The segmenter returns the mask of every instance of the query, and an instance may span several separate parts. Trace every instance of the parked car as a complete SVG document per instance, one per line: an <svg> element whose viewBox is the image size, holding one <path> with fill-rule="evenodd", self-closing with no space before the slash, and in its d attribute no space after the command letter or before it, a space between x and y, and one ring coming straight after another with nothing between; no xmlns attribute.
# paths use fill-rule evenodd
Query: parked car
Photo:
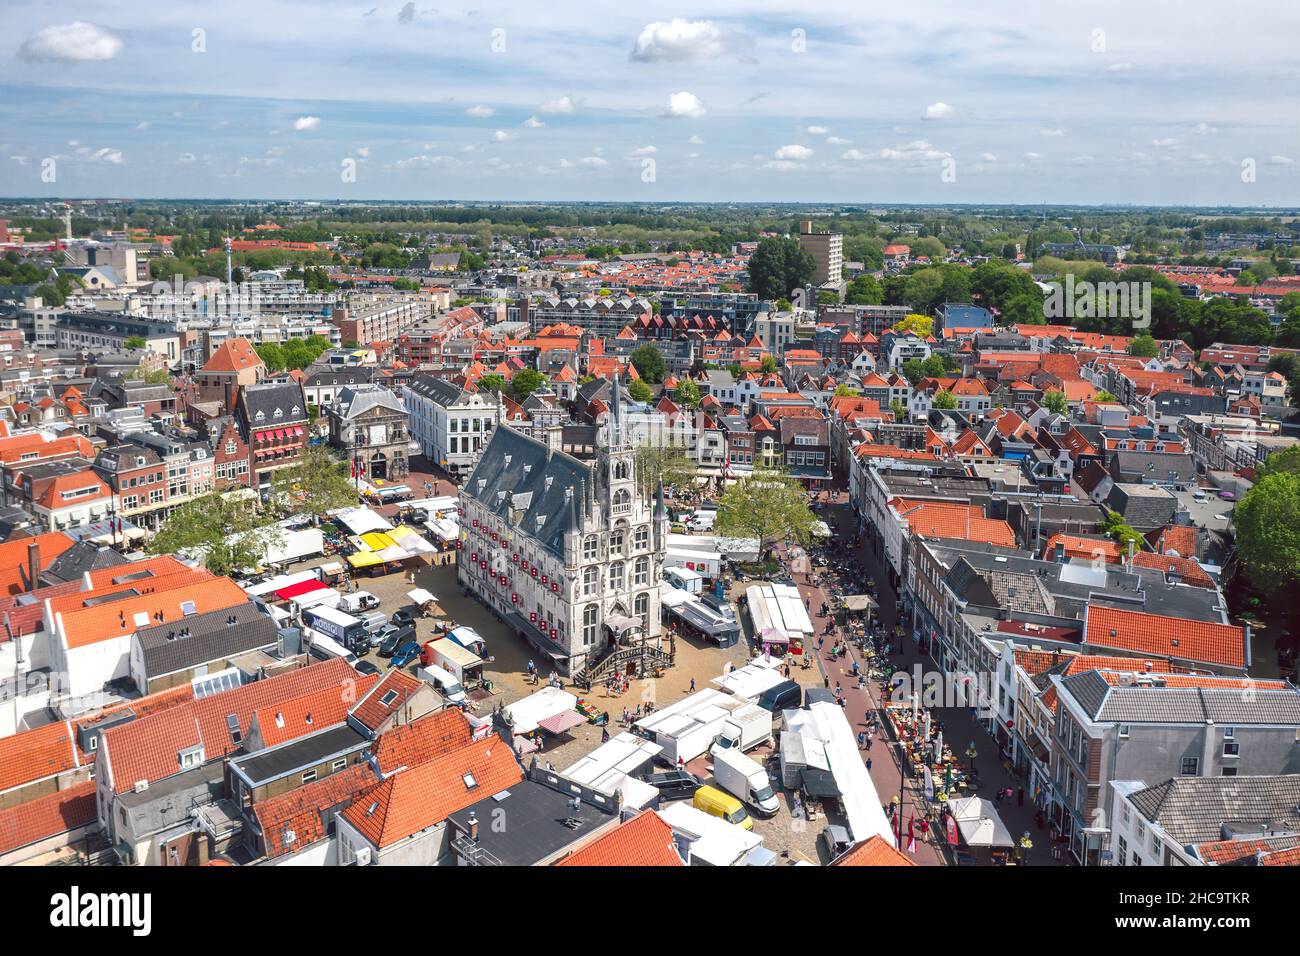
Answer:
<svg viewBox="0 0 1300 956"><path fill-rule="evenodd" d="M383 627L374 635L380 657L392 657L403 644L413 641L415 634L413 626L398 626L389 624Z"/></svg>
<svg viewBox="0 0 1300 956"><path fill-rule="evenodd" d="M659 790L661 800L666 801L685 799L692 799L699 788L703 785L701 780L685 770L673 770L649 774L644 778L644 782Z"/></svg>
<svg viewBox="0 0 1300 956"><path fill-rule="evenodd" d="M415 616L411 611L404 609L400 609L393 612L391 616L391 624L399 627L408 626L414 626L415 620Z"/></svg>
<svg viewBox="0 0 1300 956"><path fill-rule="evenodd" d="M390 663L390 667L404 668L419 657L420 653L420 646L416 641L411 641L400 646L392 656Z"/></svg>
<svg viewBox="0 0 1300 956"><path fill-rule="evenodd" d="M831 824L821 833L821 841L827 852L828 859L832 861L848 850L854 844L847 828L839 825Z"/></svg>
<svg viewBox="0 0 1300 956"><path fill-rule="evenodd" d="M381 673L381 669L374 663L366 660L359 660L354 666L355 670L360 674L367 676L373 675Z"/></svg>
<svg viewBox="0 0 1300 956"><path fill-rule="evenodd" d="M1219 492L1220 499L1228 501L1235 501L1236 497L1235 492L1225 490Z"/></svg>
<svg viewBox="0 0 1300 956"><path fill-rule="evenodd" d="M1197 502L1204 502L1208 500L1208 496L1204 490L1198 489L1192 495L1193 500Z"/></svg>

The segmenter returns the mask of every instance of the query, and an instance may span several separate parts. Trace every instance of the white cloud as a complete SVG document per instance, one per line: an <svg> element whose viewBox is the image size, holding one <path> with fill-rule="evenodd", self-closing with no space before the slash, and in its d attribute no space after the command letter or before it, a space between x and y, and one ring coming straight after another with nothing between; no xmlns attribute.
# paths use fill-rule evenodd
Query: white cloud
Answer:
<svg viewBox="0 0 1300 956"><path fill-rule="evenodd" d="M541 104L538 108L538 112L545 114L569 114L574 112L577 106L569 96L565 95L554 99L548 100Z"/></svg>
<svg viewBox="0 0 1300 956"><path fill-rule="evenodd" d="M296 119L293 124L294 131L308 131L317 129L321 121L319 117L313 116L303 116Z"/></svg>
<svg viewBox="0 0 1300 956"><path fill-rule="evenodd" d="M1113 73L1127 72L1131 71L1135 68L1133 63L1127 62L1118 62L1110 64L1106 68L1106 72Z"/></svg>
<svg viewBox="0 0 1300 956"><path fill-rule="evenodd" d="M1042 154L1030 151L1023 154L1023 159L1027 162L1033 163L1041 160L1044 158Z"/></svg>
<svg viewBox="0 0 1300 956"><path fill-rule="evenodd" d="M587 156L578 160L579 165L597 168L608 166L608 161L601 157L597 156Z"/></svg>
<svg viewBox="0 0 1300 956"><path fill-rule="evenodd" d="M120 150L109 147L100 148L96 150L89 147L82 146L75 149L75 155L79 158L94 162L104 162L116 165L122 164L123 156ZM75 146L77 141L70 141L69 146Z"/></svg>
<svg viewBox="0 0 1300 956"><path fill-rule="evenodd" d="M697 134L695 134L688 139L688 143L694 145L703 145L705 140Z"/></svg>
<svg viewBox="0 0 1300 956"><path fill-rule="evenodd" d="M813 125L806 127L806 132L811 135L827 135L830 131L829 127Z"/></svg>
<svg viewBox="0 0 1300 956"><path fill-rule="evenodd" d="M880 149L879 155L881 159L893 161L931 161L948 157L950 154L946 151L938 149L925 140L917 140L899 146Z"/></svg>
<svg viewBox="0 0 1300 956"><path fill-rule="evenodd" d="M1217 133L1217 129L1209 124L1201 121L1195 128L1196 135L1211 135Z"/></svg>
<svg viewBox="0 0 1300 956"><path fill-rule="evenodd" d="M1289 156L1275 154L1275 155L1270 156L1269 162L1274 165L1280 165L1289 166L1294 164L1295 160Z"/></svg>
<svg viewBox="0 0 1300 956"><path fill-rule="evenodd" d="M808 147L796 144L787 144L777 149L774 154L774 158L778 160L795 161L803 161L813 157L814 151Z"/></svg>
<svg viewBox="0 0 1300 956"><path fill-rule="evenodd" d="M1169 137L1156 139L1151 142L1152 146L1160 148L1170 148L1178 145L1178 140L1175 138Z"/></svg>
<svg viewBox="0 0 1300 956"><path fill-rule="evenodd" d="M493 135L493 141L499 143L505 142L511 139L511 135L503 130L496 130Z"/></svg>
<svg viewBox="0 0 1300 956"><path fill-rule="evenodd" d="M922 118L929 121L946 119L952 117L955 112L954 107L942 102L937 102L926 107L925 112Z"/></svg>
<svg viewBox="0 0 1300 956"><path fill-rule="evenodd" d="M186 152L179 155L176 161L183 164L189 164L196 161L196 155L190 152Z"/></svg>
<svg viewBox="0 0 1300 956"><path fill-rule="evenodd" d="M1065 134L1065 130L1061 128L1041 128L1039 131L1040 135L1047 137L1063 137Z"/></svg>
<svg viewBox="0 0 1300 956"><path fill-rule="evenodd" d="M465 110L465 115L475 118L489 118L494 115L495 110L485 105L480 104L471 107Z"/></svg>
<svg viewBox="0 0 1300 956"><path fill-rule="evenodd" d="M540 128L545 127L546 124L535 116L531 116L520 125L522 125L527 128Z"/></svg>
<svg viewBox="0 0 1300 956"><path fill-rule="evenodd" d="M634 61L650 63L657 62L685 62L707 59L716 59L749 46L752 41L745 35L707 20L690 21L677 18L670 21L650 23L642 29L629 56Z"/></svg>
<svg viewBox="0 0 1300 956"><path fill-rule="evenodd" d="M629 155L636 156L644 156L654 154L658 152L658 148L653 145L648 145L631 150Z"/></svg>
<svg viewBox="0 0 1300 956"><path fill-rule="evenodd" d="M844 152L841 156L842 159L854 161L865 160L869 155L858 149L852 149Z"/></svg>
<svg viewBox="0 0 1300 956"><path fill-rule="evenodd" d="M360 147L356 150L357 155L362 158L368 158L371 153L371 148L364 146Z"/></svg>
<svg viewBox="0 0 1300 956"><path fill-rule="evenodd" d="M27 60L54 60L81 62L111 60L119 54L123 48L122 40L102 27L82 21L75 21L69 24L53 25L40 30L23 42L19 54Z"/></svg>
<svg viewBox="0 0 1300 956"><path fill-rule="evenodd" d="M782 172L788 172L804 168L798 162L783 160L773 160L764 164L766 168Z"/></svg>
<svg viewBox="0 0 1300 956"><path fill-rule="evenodd" d="M135 128L138 131L144 131L150 128L150 124L148 121L140 121Z"/></svg>
<svg viewBox="0 0 1300 956"><path fill-rule="evenodd" d="M837 136L829 136L826 141L829 145L846 145L852 143L852 140Z"/></svg>
<svg viewBox="0 0 1300 956"><path fill-rule="evenodd" d="M985 162L997 162L997 156L990 152L985 152L980 155L980 159Z"/></svg>
<svg viewBox="0 0 1300 956"><path fill-rule="evenodd" d="M701 100L692 93L683 91L671 94L667 109L662 115L671 118L689 118L696 119L705 116L707 111Z"/></svg>

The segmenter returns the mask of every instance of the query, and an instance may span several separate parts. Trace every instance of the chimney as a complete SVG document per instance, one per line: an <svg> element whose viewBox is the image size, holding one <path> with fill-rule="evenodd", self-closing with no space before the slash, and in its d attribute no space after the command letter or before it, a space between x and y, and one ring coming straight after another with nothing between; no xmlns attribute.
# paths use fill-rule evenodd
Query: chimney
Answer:
<svg viewBox="0 0 1300 956"><path fill-rule="evenodd" d="M475 813L472 810L467 822L468 826L468 835L471 842L477 842L478 830L479 824Z"/></svg>
<svg viewBox="0 0 1300 956"><path fill-rule="evenodd" d="M28 545L29 580L28 580L29 590L35 590L38 585L38 576L40 569L40 549L39 542L34 538Z"/></svg>

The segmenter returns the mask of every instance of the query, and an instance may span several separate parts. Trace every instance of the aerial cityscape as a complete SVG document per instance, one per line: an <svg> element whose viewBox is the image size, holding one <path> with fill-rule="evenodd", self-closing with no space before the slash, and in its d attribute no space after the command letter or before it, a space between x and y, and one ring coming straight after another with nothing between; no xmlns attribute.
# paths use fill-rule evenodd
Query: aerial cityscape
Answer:
<svg viewBox="0 0 1300 956"><path fill-rule="evenodd" d="M25 0L7 6L0 134L0 865L147 871L161 867L869 867L1121 869L1219 867L1218 874L1300 864L1300 176L1300 135L1283 94L1299 12L1259 5L1275 25L1227 23L1210 35L1141 7L1103 2L999 13L955 3L708 6L692 12L552 4L475 7L284 2L53 7ZM71 889L50 924L103 926L102 902ZM1211 906L1204 928L1251 925Z"/></svg>

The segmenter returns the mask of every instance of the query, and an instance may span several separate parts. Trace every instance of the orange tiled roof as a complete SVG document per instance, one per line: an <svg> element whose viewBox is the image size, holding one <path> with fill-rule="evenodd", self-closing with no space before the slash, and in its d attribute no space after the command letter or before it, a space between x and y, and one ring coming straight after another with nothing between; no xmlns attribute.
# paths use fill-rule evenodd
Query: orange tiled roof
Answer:
<svg viewBox="0 0 1300 956"><path fill-rule="evenodd" d="M267 857L274 858L313 844L326 836L324 813L349 803L355 798L376 786L380 781L368 763L360 763L322 779L263 801L254 807L254 814L262 831Z"/></svg>
<svg viewBox="0 0 1300 956"><path fill-rule="evenodd" d="M0 738L0 792L73 770L81 765L71 724L67 720L55 722Z"/></svg>
<svg viewBox="0 0 1300 956"><path fill-rule="evenodd" d="M379 675L358 675L355 687L346 694L340 693L339 688L331 686L316 689L290 699L277 701L258 708L254 713L265 746L270 747L308 735L345 722L354 700L354 694L365 695L379 682Z"/></svg>
<svg viewBox="0 0 1300 956"><path fill-rule="evenodd" d="M351 715L372 731L376 730L412 695L425 684L403 670L394 668L389 670L359 701L350 711ZM386 704L384 701L390 691L395 695Z"/></svg>
<svg viewBox="0 0 1300 956"><path fill-rule="evenodd" d="M241 336L224 342L215 350L203 367L204 372L235 372L264 365L251 344L246 338Z"/></svg>
<svg viewBox="0 0 1300 956"><path fill-rule="evenodd" d="M0 855L97 821L96 786L95 781L88 781L64 790L55 792L0 811Z"/></svg>
<svg viewBox="0 0 1300 956"><path fill-rule="evenodd" d="M834 861L831 866L916 866L917 864L880 835L875 835L857 844Z"/></svg>
<svg viewBox="0 0 1300 956"><path fill-rule="evenodd" d="M624 822L559 862L559 866L608 867L683 866L683 862L675 849L672 829L655 811L646 811Z"/></svg>
<svg viewBox="0 0 1300 956"><path fill-rule="evenodd" d="M144 582L127 582L124 587L146 585L150 592L114 601L66 611L61 615L68 648L84 647L115 637L133 634L141 628L178 620L186 616L181 604L192 601L194 609L191 613L201 614L236 606L249 600L245 591L228 578L217 578L206 572L194 570ZM74 600L84 595L71 595L59 601ZM137 615L146 615L144 623L137 623Z"/></svg>
<svg viewBox="0 0 1300 956"><path fill-rule="evenodd" d="M911 500L895 496L889 503L908 523L913 535L976 541L1011 547L1016 545L1014 532L1005 520L984 518L981 506L930 500Z"/></svg>
<svg viewBox="0 0 1300 956"><path fill-rule="evenodd" d="M389 730L378 737L373 751L382 773L389 774L402 767L416 766L444 753L461 748L471 742L472 730L464 714L452 707L423 717L409 724L404 724Z"/></svg>
<svg viewBox="0 0 1300 956"><path fill-rule="evenodd" d="M1141 612L1123 610L1092 604L1087 611L1085 640L1094 645L1235 667L1245 667L1244 631L1238 626L1188 620Z"/></svg>
<svg viewBox="0 0 1300 956"><path fill-rule="evenodd" d="M19 538L0 543L0 594L16 595L28 590L31 582L27 581L28 554L30 544L36 543L39 549L39 562L41 567L37 569L38 574L50 566L53 560L74 545L74 540L62 532L52 532L31 537Z"/></svg>
<svg viewBox="0 0 1300 956"><path fill-rule="evenodd" d="M341 815L377 848L384 848L444 821L452 814L520 782L523 778L523 771L509 745L500 736L493 735L395 774L368 794L366 799L354 802Z"/></svg>

